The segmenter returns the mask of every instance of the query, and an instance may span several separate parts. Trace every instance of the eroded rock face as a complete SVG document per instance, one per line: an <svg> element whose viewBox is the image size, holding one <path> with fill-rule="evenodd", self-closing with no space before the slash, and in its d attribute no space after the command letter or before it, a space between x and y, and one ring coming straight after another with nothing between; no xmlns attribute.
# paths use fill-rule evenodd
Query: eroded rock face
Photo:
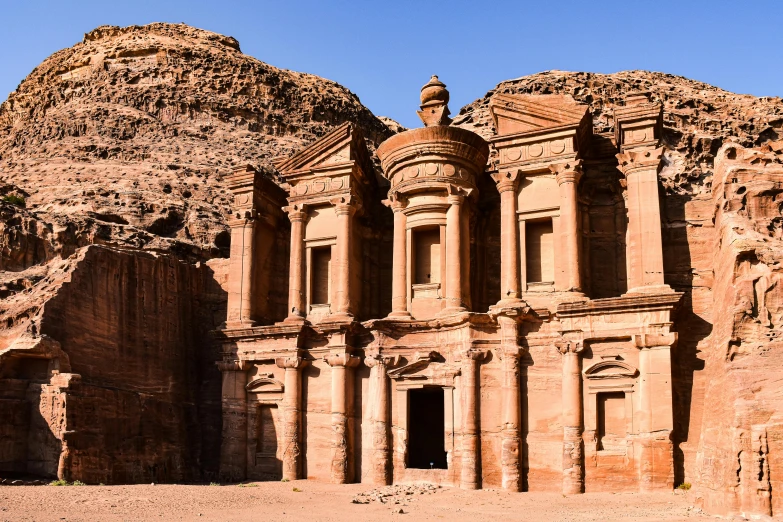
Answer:
<svg viewBox="0 0 783 522"><path fill-rule="evenodd" d="M699 499L708 511L721 514L771 515L781 512L780 440L783 436L783 398L777 385L781 378L781 339L783 320L783 303L781 263L783 259L783 235L781 231L783 183L783 142L772 142L759 149L746 149L732 142L723 146L717 155L713 194L715 213L715 241L713 301L715 319L709 349L705 352L707 385L705 389L703 422L695 468L696 482L699 486Z"/></svg>
<svg viewBox="0 0 783 522"><path fill-rule="evenodd" d="M105 483L208 479L217 475L221 432L219 354L206 333L226 320L228 234L229 195L224 178L236 166L250 163L278 181L270 159L291 154L347 121L359 126L371 149L402 127L391 120L375 118L355 96L337 84L310 75L277 69L242 54L235 39L185 26L156 23L145 27L101 27L86 35L82 43L54 54L33 72L0 108L0 195L21 198L0 203L0 415L13 421L0 428L1 470ZM459 112L453 123L490 139L495 133L488 105L494 94L567 94L590 106L594 127L592 150L604 155L585 169L616 182L619 175L612 159L614 109L643 90L663 104L664 168L660 174L665 196L661 207L665 282L685 296L675 324L680 338L672 355L674 482L690 482L711 512L766 514L782 511L778 473L781 435L778 350L780 326L781 156L783 101L729 93L685 78L639 70L608 75L552 71L505 82ZM500 263L499 213L487 208L486 259L475 259L473 307L484 311L498 299ZM594 265L593 298L621 295L624 268L608 262ZM278 302L286 304L288 260L275 258L272 273ZM590 240L617 258L624 257L622 236L597 232ZM595 213L596 222L613 214L618 194L594 183L590 199L606 199L606 213ZM525 452L544 461L548 449L528 439ZM548 345L531 348L557 368L561 364ZM287 221L281 219L276 241L284 254L288 240ZM478 180L483 194L494 190L491 180ZM559 474L538 482L558 484Z"/></svg>
<svg viewBox="0 0 783 522"><path fill-rule="evenodd" d="M75 234L69 239L78 243L81 236L92 236L88 241L159 250L175 250L179 253L204 258L227 255L228 239L224 216L228 202L222 177L240 163L268 169L273 157L289 155L336 125L349 121L361 126L372 147L392 132L363 106L355 95L334 82L307 74L278 69L241 53L235 39L186 26L161 23L123 28L103 26L85 35L83 42L54 54L37 67L0 107L0 179L13 185L5 190L23 196L28 210L53 229L64 219ZM14 263L30 266L41 259L15 256Z"/></svg>
<svg viewBox="0 0 783 522"><path fill-rule="evenodd" d="M663 138L666 149L667 166L660 175L668 194L697 195L706 192L713 173L715 156L721 145L730 140L748 148L783 138L783 105L780 98L764 98L732 93L707 84L668 74L644 71L627 71L611 74L577 72L549 71L502 82L483 97L463 107L455 118L455 124L470 129L488 138L494 131L489 111L489 101L494 94L570 94L576 101L590 105L596 134L613 132L612 116L614 108L623 105L628 96L644 92L649 93L651 102L662 102L664 109L664 129Z"/></svg>
<svg viewBox="0 0 783 522"><path fill-rule="evenodd" d="M0 354L3 383L2 407L17 428L1 430L5 449L0 454L3 470L49 476L68 475L97 483L208 479L217 469L220 436L218 356L206 333L225 320L225 293L218 284L222 276L203 266L205 260L218 267L231 248L226 218L228 199L223 177L237 165L249 164L272 175L271 158L288 155L345 121L360 125L371 149L392 133L350 91L326 79L276 68L242 54L235 39L182 25L154 24L142 27L101 27L85 35L83 42L54 54L33 71L0 107ZM56 362L71 353L78 366L55 371L79 377L54 379ZM66 391L73 400L68 415L40 397L63 397ZM56 353L41 353L41 338L58 346ZM279 229L280 241L287 241L287 227ZM63 433L81 433L68 442ZM91 251L92 244L108 246Z"/></svg>

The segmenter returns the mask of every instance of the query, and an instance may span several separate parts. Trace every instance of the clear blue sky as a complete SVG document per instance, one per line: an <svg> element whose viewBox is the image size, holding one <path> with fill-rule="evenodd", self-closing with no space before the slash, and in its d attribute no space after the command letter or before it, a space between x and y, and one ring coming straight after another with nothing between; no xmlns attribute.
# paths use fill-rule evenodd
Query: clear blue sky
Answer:
<svg viewBox="0 0 783 522"><path fill-rule="evenodd" d="M4 99L33 68L51 53L80 41L84 33L104 23L121 26L159 21L182 22L238 38L243 52L278 67L313 73L336 81L352 90L375 114L389 116L408 126L419 126L415 113L419 89L432 74L438 74L452 92L452 112L486 92L500 81L550 69L613 72L630 69L646 69L682 75L737 92L765 96L783 96L783 0L708 1L696 0L619 1L583 0L500 1L486 0L439 2L397 0L353 2L335 1L188 1L110 0L68 1L0 0L3 23L0 35L0 101Z"/></svg>

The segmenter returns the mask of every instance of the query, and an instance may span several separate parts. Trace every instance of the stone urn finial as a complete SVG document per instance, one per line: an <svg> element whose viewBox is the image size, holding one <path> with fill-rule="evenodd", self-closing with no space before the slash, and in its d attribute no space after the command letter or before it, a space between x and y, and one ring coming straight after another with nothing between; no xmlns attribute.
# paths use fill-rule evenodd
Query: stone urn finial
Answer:
<svg viewBox="0 0 783 522"><path fill-rule="evenodd" d="M446 88L446 85L439 80L437 75L433 75L428 83L423 86L421 90L420 100L421 104L420 109L417 113L426 127L449 125L452 121L449 117L450 112L448 108L449 92Z"/></svg>

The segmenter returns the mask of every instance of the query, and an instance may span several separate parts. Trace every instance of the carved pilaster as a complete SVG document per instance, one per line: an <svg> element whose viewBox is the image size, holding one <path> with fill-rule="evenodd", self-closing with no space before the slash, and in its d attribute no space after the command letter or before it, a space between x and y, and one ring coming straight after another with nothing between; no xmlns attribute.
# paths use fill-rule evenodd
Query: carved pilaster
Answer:
<svg viewBox="0 0 783 522"><path fill-rule="evenodd" d="M521 299L519 255L520 257L517 209L517 187L519 178L518 169L493 173L492 175L501 198L501 294L499 305L514 303Z"/></svg>
<svg viewBox="0 0 783 522"><path fill-rule="evenodd" d="M501 328L501 348L499 352L502 364L503 377L502 384L502 415L501 448L502 488L517 492L522 490L521 463L521 407L520 384L521 370L520 359L524 351L518 342L518 331L519 325L515 317L500 315L497 320Z"/></svg>
<svg viewBox="0 0 783 522"><path fill-rule="evenodd" d="M480 419L478 398L480 379L479 373L480 363L487 356L487 350L471 348L461 354L462 414L462 456L460 485L461 489L480 489L479 467L480 457Z"/></svg>
<svg viewBox="0 0 783 522"><path fill-rule="evenodd" d="M393 255L392 278L392 310L388 317L407 320L411 317L407 307L408 298L407 277L407 239L406 235L407 217L403 211L407 205L407 199L398 193L391 193L384 203L393 210L394 217Z"/></svg>
<svg viewBox="0 0 783 522"><path fill-rule="evenodd" d="M445 291L447 306L444 310L445 313L457 312L466 310L463 302L462 283L462 208L466 197L459 194L450 194L447 199L450 206L446 213L446 286Z"/></svg>
<svg viewBox="0 0 783 522"><path fill-rule="evenodd" d="M639 445L640 475L639 479L640 491L644 492L663 489L672 489L674 485L673 454L673 443L670 438L673 427L673 415L671 377L671 348L677 343L677 334L673 332L660 334L642 334L634 336L634 344L639 350L639 410L637 417L639 424L639 436L635 443Z"/></svg>
<svg viewBox="0 0 783 522"><path fill-rule="evenodd" d="M582 174L582 160L553 164L548 167L555 176L559 187L560 201L560 241L564 248L564 263L566 270L566 290L580 292L581 288L580 261L579 255L581 250L580 245L581 234L579 233L578 184Z"/></svg>
<svg viewBox="0 0 783 522"><path fill-rule="evenodd" d="M295 356L277 358L275 362L278 367L285 369L283 407L284 412L283 455L283 479L294 480L301 478L301 466L302 462L301 451L302 430L301 379L301 370L308 362L301 357Z"/></svg>
<svg viewBox="0 0 783 522"><path fill-rule="evenodd" d="M343 484L351 481L349 469L349 440L351 439L348 420L349 413L348 389L350 370L360 364L360 358L346 353L328 354L324 359L331 368L332 379L331 384L332 399L331 397L332 410L331 414L332 434L331 482L338 484Z"/></svg>
<svg viewBox="0 0 783 522"><path fill-rule="evenodd" d="M359 206L357 197L349 195L344 195L330 201L334 206L337 217L337 278L335 292L336 309L334 319L352 320L353 316L350 290L351 272L351 257L353 237L353 217Z"/></svg>
<svg viewBox="0 0 783 522"><path fill-rule="evenodd" d="M387 371L398 362L399 356L389 356L378 354L370 354L365 357L364 362L370 369L370 402L368 406L372 428L372 462L371 479L375 485L388 485L392 483L391 447L390 443L389 406L389 400L390 386Z"/></svg>
<svg viewBox="0 0 783 522"><path fill-rule="evenodd" d="M288 315L285 322L303 322L306 316L305 285L304 234L305 221L307 217L306 207L299 205L293 205L284 208L291 223L291 238L290 251Z"/></svg>
<svg viewBox="0 0 783 522"><path fill-rule="evenodd" d="M222 374L222 434L220 472L221 480L230 481L237 481L244 480L247 476L247 399L245 387L247 383L247 367L244 361L231 360L233 361L219 361L217 365Z"/></svg>
<svg viewBox="0 0 783 522"><path fill-rule="evenodd" d="M581 354L584 349L582 340L561 339L555 342L556 347L563 357L562 407L563 439L563 494L578 494L584 492L584 446L582 436L582 393Z"/></svg>
<svg viewBox="0 0 783 522"><path fill-rule="evenodd" d="M615 111L616 139L621 152L616 155L625 187L628 225L626 250L629 294L672 292L664 282L658 174L662 163L664 148L659 146L662 111L660 104L637 103L645 99L640 99Z"/></svg>

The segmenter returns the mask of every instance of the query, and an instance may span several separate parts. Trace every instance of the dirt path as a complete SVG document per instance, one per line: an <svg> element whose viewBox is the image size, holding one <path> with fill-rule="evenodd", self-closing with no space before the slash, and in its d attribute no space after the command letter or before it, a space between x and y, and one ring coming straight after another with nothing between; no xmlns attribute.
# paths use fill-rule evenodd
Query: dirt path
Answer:
<svg viewBox="0 0 783 522"><path fill-rule="evenodd" d="M349 520L353 522L368 520L444 520L449 522L489 520L586 521L633 520L637 522L659 521L706 520L712 519L689 507L686 497L674 493L628 494L595 493L569 497L551 493L510 493L492 490L470 492L451 488L415 487L398 486L374 490L365 485L338 486L310 481L259 483L243 487L235 485L217 486L170 485L33 487L0 487L0 521L72 522L123 521L262 521L287 520L318 521Z"/></svg>

